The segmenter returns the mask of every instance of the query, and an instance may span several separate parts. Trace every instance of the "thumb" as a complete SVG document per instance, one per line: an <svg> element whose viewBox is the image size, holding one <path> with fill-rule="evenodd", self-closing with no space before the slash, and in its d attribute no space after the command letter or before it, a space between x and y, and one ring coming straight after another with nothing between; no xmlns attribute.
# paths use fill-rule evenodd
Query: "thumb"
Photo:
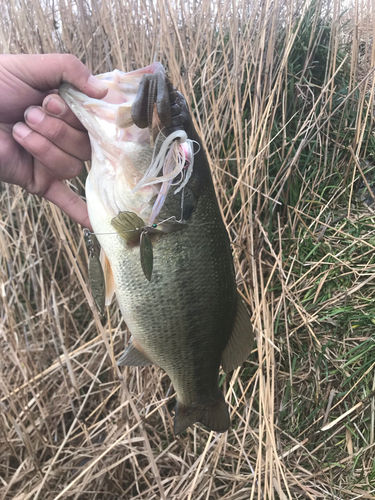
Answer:
<svg viewBox="0 0 375 500"><path fill-rule="evenodd" d="M17 77L37 90L46 91L57 89L62 82L68 82L75 86L76 88L90 97L100 99L104 97L108 90L108 86L102 81L97 79L92 75L87 67L76 57L70 54L45 54L43 55L23 55L1 56L3 57L12 57L12 73L16 73Z"/></svg>

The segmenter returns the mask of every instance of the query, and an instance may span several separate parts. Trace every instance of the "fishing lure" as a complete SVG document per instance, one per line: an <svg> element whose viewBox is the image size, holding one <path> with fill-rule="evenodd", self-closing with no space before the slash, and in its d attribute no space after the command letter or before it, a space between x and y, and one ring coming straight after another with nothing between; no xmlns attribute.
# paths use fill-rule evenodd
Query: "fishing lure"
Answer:
<svg viewBox="0 0 375 500"><path fill-rule="evenodd" d="M89 282L92 296L94 300L96 306L100 314L103 315L105 310L105 279L103 269L100 260L95 252L94 245L91 235L92 234L88 229L84 229L84 235L89 256L88 265Z"/></svg>
<svg viewBox="0 0 375 500"><path fill-rule="evenodd" d="M162 221L158 224L154 223L149 225L145 225L144 221L133 212L124 211L119 213L116 217L111 220L111 224L119 235L127 244L134 245L139 243L140 247L140 259L143 272L148 281L151 281L153 266L153 247L150 234L159 234L175 232L186 227L181 221L176 221L174 217L169 220Z"/></svg>

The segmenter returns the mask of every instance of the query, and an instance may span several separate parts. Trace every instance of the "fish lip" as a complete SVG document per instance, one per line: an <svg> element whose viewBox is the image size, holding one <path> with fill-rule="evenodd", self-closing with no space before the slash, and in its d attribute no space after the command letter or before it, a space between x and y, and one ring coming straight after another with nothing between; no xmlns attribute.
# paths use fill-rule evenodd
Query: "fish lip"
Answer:
<svg viewBox="0 0 375 500"><path fill-rule="evenodd" d="M134 70L126 73L115 70L111 72L102 73L94 76L98 79L106 81L111 78L116 74L126 75L126 79L130 79L134 77L139 77L140 80L144 74L156 74L161 73L165 75L166 72L164 66L159 62L155 62L143 68ZM72 91L80 96L84 96L86 99L90 99L90 101L98 103L98 105L105 102L107 103L114 104L109 101L107 95L105 98L101 99L90 98L80 91L73 85L68 82L63 82L60 86L58 90L58 94L65 100L70 91Z"/></svg>
<svg viewBox="0 0 375 500"><path fill-rule="evenodd" d="M78 92L79 92L78 89L71 84L67 82L65 82L61 84L58 90L58 93L61 98L66 102L66 98L71 90Z"/></svg>
<svg viewBox="0 0 375 500"><path fill-rule="evenodd" d="M85 109L84 104L85 100L89 100L96 105L100 106L104 106L101 100L88 97L74 86L67 82L63 82L58 89L58 93L74 114L86 129L91 133L95 134L95 130L90 123L90 119L87 119L88 113Z"/></svg>

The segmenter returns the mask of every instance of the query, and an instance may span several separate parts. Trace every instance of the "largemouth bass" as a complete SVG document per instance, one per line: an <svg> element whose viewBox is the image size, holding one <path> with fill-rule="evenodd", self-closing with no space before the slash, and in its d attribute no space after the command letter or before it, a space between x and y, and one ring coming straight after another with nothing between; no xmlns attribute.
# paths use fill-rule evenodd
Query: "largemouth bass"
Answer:
<svg viewBox="0 0 375 500"><path fill-rule="evenodd" d="M237 291L230 242L219 209L205 152L193 125L187 102L168 80L160 62L145 68L125 74L117 70L96 77L108 83L110 89L106 98L101 101L89 98L66 83L60 89L60 94L89 132L92 148L92 166L86 182L86 195L91 224L105 254L105 272L107 284L113 279L114 287L121 310L132 337L118 364L132 366L159 365L170 377L177 395L174 425L176 435L197 421L215 431L224 432L231 426L228 409L218 383L220 364L226 373L241 365L251 352L254 336L249 315ZM111 295L111 287L107 285L107 296Z"/></svg>

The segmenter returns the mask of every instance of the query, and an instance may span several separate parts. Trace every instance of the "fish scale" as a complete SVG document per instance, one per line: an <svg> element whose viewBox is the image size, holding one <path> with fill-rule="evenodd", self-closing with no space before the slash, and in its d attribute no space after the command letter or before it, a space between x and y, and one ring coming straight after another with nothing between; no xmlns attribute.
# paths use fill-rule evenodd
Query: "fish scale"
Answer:
<svg viewBox="0 0 375 500"><path fill-rule="evenodd" d="M154 265L153 278L150 283L145 280L140 263L138 247L129 251L125 248L117 249L120 255L112 269L114 276L120 276L117 285L117 299L126 305L127 315L133 319L134 326L129 326L133 336L141 342L147 354L151 353L153 361L168 372L175 387L184 395L183 400L188 402L203 398L217 389L217 380L221 354L232 330L236 300L236 289L232 262L227 257L229 249L228 239L212 189L208 188L201 195L188 227L178 233L164 235L154 245ZM126 248L126 243L121 241L121 246ZM159 301L164 305L159 309Z"/></svg>

